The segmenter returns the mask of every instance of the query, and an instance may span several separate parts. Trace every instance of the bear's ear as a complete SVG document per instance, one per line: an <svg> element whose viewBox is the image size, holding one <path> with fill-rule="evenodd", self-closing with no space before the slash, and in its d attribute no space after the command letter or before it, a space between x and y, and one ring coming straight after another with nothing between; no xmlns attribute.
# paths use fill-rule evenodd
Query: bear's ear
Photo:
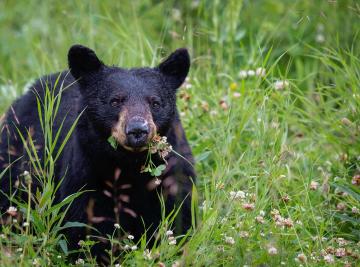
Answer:
<svg viewBox="0 0 360 267"><path fill-rule="evenodd" d="M94 51L87 47L80 45L74 45L69 49L68 56L68 62L71 74L73 75L76 80L90 73L98 71L104 64L99 60Z"/></svg>
<svg viewBox="0 0 360 267"><path fill-rule="evenodd" d="M190 65L190 57L188 51L184 48L180 48L175 51L157 67L165 79L166 84L173 89L178 89L184 81L189 71Z"/></svg>

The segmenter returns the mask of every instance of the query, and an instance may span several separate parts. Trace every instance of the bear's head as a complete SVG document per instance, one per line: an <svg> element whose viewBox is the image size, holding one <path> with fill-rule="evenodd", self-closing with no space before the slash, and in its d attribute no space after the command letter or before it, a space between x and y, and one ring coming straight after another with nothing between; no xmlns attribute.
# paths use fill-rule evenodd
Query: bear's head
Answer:
<svg viewBox="0 0 360 267"><path fill-rule="evenodd" d="M176 91L184 81L188 73L190 65L190 58L186 49L178 49L155 68L141 68L127 69L104 65L92 49L79 45L75 45L70 48L68 55L69 68L72 75L78 82L83 101L86 106L86 114L96 130L104 136L113 137L124 149L134 152L139 152L147 149L147 145L155 134L165 135L174 119L176 112Z"/></svg>

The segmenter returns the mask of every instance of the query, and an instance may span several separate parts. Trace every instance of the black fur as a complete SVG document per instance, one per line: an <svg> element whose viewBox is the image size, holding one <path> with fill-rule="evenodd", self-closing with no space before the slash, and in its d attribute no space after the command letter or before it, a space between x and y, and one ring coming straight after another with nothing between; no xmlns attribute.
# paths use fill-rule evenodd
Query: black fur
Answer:
<svg viewBox="0 0 360 267"><path fill-rule="evenodd" d="M40 156L44 154L44 140L39 121L35 92L43 99L45 84L58 92L61 84L64 89L60 107L53 126L55 134L66 116L59 142L60 144L76 118L83 111L77 126L55 166L55 182L65 177L58 192L57 201L61 201L71 194L81 190L94 190L85 193L72 204L66 216L66 221L77 221L89 224L101 231L102 235L111 234L114 229L114 223L119 222L123 230L133 235L138 239L147 231L147 236L151 236L159 224L161 217L160 201L158 195L164 196L167 214L183 202L181 210L174 225L176 233L185 233L191 226L191 214L190 209L192 184L191 179L195 178L193 167L186 161L173 154L169 154L167 168L161 177L162 183L158 188L152 182L153 178L147 173L140 173L147 152L133 153L119 146L116 151L107 140L111 133L111 128L118 119L119 112L125 107L133 107L135 111L147 106L151 113L160 135L167 136L169 142L177 152L183 155L188 161L193 162L192 154L187 142L176 108L176 90L184 80L191 65L187 49L178 49L156 68L127 69L105 66L91 49L76 44L69 51L68 58L70 70L44 77L38 80L27 93L14 102L9 109L1 126L0 153L0 174L10 163L14 162L1 180L0 208L2 215L10 204L5 194L16 192L15 183L25 170L34 173L16 129L16 127L25 135L29 128ZM71 248L77 248L78 241L85 238L86 230L75 228L66 233ZM160 107L155 110L150 107L149 100L152 96L160 100ZM121 106L115 108L109 104L112 98L122 98ZM97 253L102 254L105 247L100 246ZM163 163L159 157L154 159L157 164ZM59 78L56 88L53 87Z"/></svg>

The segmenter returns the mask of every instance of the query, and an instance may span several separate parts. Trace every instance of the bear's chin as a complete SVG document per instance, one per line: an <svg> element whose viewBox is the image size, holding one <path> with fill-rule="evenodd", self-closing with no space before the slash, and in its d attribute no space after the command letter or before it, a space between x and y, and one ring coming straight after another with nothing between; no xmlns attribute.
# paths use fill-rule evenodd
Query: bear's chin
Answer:
<svg viewBox="0 0 360 267"><path fill-rule="evenodd" d="M122 145L123 148L128 151L135 153L139 153L143 152L148 149L148 146L138 147L131 147L126 145Z"/></svg>

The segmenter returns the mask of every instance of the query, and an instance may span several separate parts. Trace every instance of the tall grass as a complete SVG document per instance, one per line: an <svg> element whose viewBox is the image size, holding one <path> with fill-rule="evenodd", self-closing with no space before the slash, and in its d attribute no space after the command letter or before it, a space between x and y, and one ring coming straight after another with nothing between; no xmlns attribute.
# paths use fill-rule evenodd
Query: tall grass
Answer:
<svg viewBox="0 0 360 267"><path fill-rule="evenodd" d="M360 52L358 39L359 9L358 1L203 1L162 2L148 0L127 2L99 1L73 3L52 1L42 4L38 1L25 3L3 0L0 4L0 30L2 42L0 49L0 111L4 112L14 98L22 93L24 87L31 79L66 68L66 53L71 44L80 43L94 47L106 63L129 67L144 65L153 65L174 48L185 46L192 52L192 67L189 80L179 91L178 105L186 132L197 161L196 165L198 176L193 212L199 215L198 225L186 243L180 236L176 245L170 245L166 235L171 219L165 219L161 227L162 234L156 246L146 251L144 239L120 258L112 258L112 264L148 266L163 264L167 266L254 266L265 264L272 266L327 266L333 261L336 266L359 264L359 211L360 190L355 178L360 172L359 154ZM25 216L30 211L30 228L15 225L1 229L0 248L0 266L19 264L45 264L67 265L66 246L58 230L63 214L51 201L57 185L52 182L54 158L50 152L42 156L49 158L39 167L30 142L27 153L34 156L34 164L45 178L42 192L33 194L37 204L36 209L17 202ZM50 151L54 144L52 123L60 96L48 95L43 114L43 129ZM119 242L130 247L134 246L131 240L117 238L117 231L113 237L108 237L115 246ZM258 68L265 68L266 76L250 74ZM84 262L94 263L88 252ZM247 77L238 75L241 70L247 72ZM275 84L279 81L284 81L280 87ZM91 244L84 244L86 251Z"/></svg>

